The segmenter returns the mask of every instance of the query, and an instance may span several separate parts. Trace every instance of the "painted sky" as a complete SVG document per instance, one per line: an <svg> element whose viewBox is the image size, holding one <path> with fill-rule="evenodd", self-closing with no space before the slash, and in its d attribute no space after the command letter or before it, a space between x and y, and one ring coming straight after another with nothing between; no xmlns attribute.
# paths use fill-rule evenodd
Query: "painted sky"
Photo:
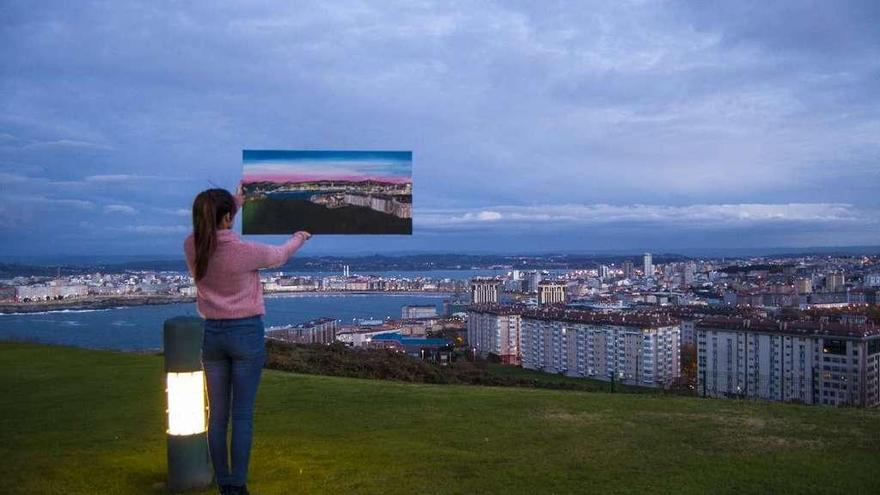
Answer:
<svg viewBox="0 0 880 495"><path fill-rule="evenodd" d="M6 0L0 10L0 257L52 254L176 254L190 226L190 201L200 189L217 186L233 189L241 176L241 149L363 149L414 151L414 236L404 238L313 239L307 250L312 254L418 251L674 250L701 247L880 245L880 1L607 1L424 1L92 2Z"/></svg>
<svg viewBox="0 0 880 495"><path fill-rule="evenodd" d="M275 150L242 150L243 168L242 182L247 183L264 181L271 182L303 182L333 179L351 181L365 181L370 180L398 184L412 183L412 152L399 151Z"/></svg>

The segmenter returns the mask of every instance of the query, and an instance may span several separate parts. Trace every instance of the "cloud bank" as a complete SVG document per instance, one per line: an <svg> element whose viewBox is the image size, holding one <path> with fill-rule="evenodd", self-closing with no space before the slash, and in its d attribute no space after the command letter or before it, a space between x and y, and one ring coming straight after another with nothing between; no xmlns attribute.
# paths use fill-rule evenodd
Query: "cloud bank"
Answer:
<svg viewBox="0 0 880 495"><path fill-rule="evenodd" d="M490 250L502 247L536 248L530 232L541 232L541 241L564 249L722 246L878 244L876 212L880 209L880 4L874 1L596 2L587 7L576 1L520 2L406 1L340 2L187 3L159 6L152 2L6 2L0 22L0 203L0 254L51 252L179 252L185 213L197 192L208 187L234 188L242 172L241 149L413 149L415 236L404 239L316 238L311 251ZM132 218L114 204L157 215L144 222L155 228L129 229Z"/></svg>

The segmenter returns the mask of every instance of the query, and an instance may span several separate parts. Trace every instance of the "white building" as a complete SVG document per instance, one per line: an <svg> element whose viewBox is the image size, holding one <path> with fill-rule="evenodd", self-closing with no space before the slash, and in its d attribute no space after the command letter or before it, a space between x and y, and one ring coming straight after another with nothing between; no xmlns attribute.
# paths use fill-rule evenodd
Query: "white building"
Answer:
<svg viewBox="0 0 880 495"><path fill-rule="evenodd" d="M88 286L79 284L77 285L62 285L52 284L50 285L25 285L16 287L16 299L19 301L40 301L72 298L88 296Z"/></svg>
<svg viewBox="0 0 880 495"><path fill-rule="evenodd" d="M184 287L179 287L178 290L180 294L185 296L196 297L197 295L197 290L196 286L182 286Z"/></svg>
<svg viewBox="0 0 880 495"><path fill-rule="evenodd" d="M319 343L326 344L333 343L336 339L336 334L338 326L337 320L333 318L322 318L296 325L290 325L275 327L269 327L266 331L266 337L291 343L312 344Z"/></svg>
<svg viewBox="0 0 880 495"><path fill-rule="evenodd" d="M412 210L411 203L402 201L392 196L349 193L344 194L344 203L351 205L365 207L402 218L411 218L412 214Z"/></svg>
<svg viewBox="0 0 880 495"><path fill-rule="evenodd" d="M564 303L566 302L566 284L561 282L555 282L545 281L538 284L538 303L541 305L548 305Z"/></svg>
<svg viewBox="0 0 880 495"><path fill-rule="evenodd" d="M399 321L371 320L359 320L356 325L340 327L336 329L336 340L354 347L368 347L374 336L381 334L392 332L398 332L402 329Z"/></svg>
<svg viewBox="0 0 880 495"><path fill-rule="evenodd" d="M542 281L542 276L541 271L533 270L526 273L523 279L523 291L530 293L536 293L538 289L538 284Z"/></svg>
<svg viewBox="0 0 880 495"><path fill-rule="evenodd" d="M652 253L644 253L643 260L643 270L645 278L653 277L654 273L654 267L652 259Z"/></svg>
<svg viewBox="0 0 880 495"><path fill-rule="evenodd" d="M437 307L434 305L404 305L401 309L401 316L403 320L412 319L435 318L438 316L437 311Z"/></svg>
<svg viewBox="0 0 880 495"><path fill-rule="evenodd" d="M476 353L484 357L493 354L497 356L504 362L510 364L520 364L521 317L518 309L508 306L486 305L484 306L474 306L469 309L467 320L467 330L468 346Z"/></svg>
<svg viewBox="0 0 880 495"><path fill-rule="evenodd" d="M470 290L472 304L494 304L499 302L499 291L502 281L496 279L480 278L471 279Z"/></svg>
<svg viewBox="0 0 880 495"><path fill-rule="evenodd" d="M664 386L680 376L679 325L678 320L666 317L650 317L611 315L584 311L552 309L548 310L530 310L522 313L521 334L522 367L532 369L578 377L589 377L645 386Z"/></svg>
<svg viewBox="0 0 880 495"><path fill-rule="evenodd" d="M766 320L715 317L703 319L697 323L696 334L698 357L698 392L710 397L742 397L813 404L877 406L880 402L880 329L874 327L811 322L781 322Z"/></svg>

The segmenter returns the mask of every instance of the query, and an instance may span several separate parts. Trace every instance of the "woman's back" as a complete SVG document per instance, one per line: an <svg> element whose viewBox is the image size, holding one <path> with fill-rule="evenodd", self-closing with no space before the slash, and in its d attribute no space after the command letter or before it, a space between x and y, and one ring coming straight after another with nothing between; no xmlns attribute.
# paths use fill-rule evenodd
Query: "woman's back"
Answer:
<svg viewBox="0 0 880 495"><path fill-rule="evenodd" d="M304 239L303 235L295 235L282 246L274 246L244 241L231 229L216 230L216 243L204 276L196 282L198 292L197 305L200 314L207 319L226 319L243 318L266 313L258 269L280 266L301 246ZM190 235L184 242L184 249L190 270L194 272L195 258L195 247L194 236Z"/></svg>

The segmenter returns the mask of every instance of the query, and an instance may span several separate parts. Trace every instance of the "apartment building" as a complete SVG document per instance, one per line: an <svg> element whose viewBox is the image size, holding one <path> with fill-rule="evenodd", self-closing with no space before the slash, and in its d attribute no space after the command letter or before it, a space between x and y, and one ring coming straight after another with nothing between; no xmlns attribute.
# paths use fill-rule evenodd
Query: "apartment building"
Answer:
<svg viewBox="0 0 880 495"><path fill-rule="evenodd" d="M335 342L338 329L338 323L336 319L326 317L313 320L297 325L288 325L276 327L269 327L266 332L266 337L291 343L310 344L318 343L327 344Z"/></svg>
<svg viewBox="0 0 880 495"><path fill-rule="evenodd" d="M475 278L471 280L470 286L471 304L493 304L499 302L499 290L502 284L500 280L488 278Z"/></svg>
<svg viewBox="0 0 880 495"><path fill-rule="evenodd" d="M538 284L538 303L541 305L564 304L566 301L566 291L567 287L565 283L553 281L543 281Z"/></svg>
<svg viewBox="0 0 880 495"><path fill-rule="evenodd" d="M698 321L695 330L698 355L698 391L707 396L718 397L738 397L813 404L863 406L877 406L880 401L880 329L870 324L845 324L810 321L786 322L762 319L712 317Z"/></svg>
<svg viewBox="0 0 880 495"><path fill-rule="evenodd" d="M518 307L495 305L474 305L468 309L467 330L468 346L476 353L484 357L493 354L499 357L504 363L513 364L520 364L521 315Z"/></svg>
<svg viewBox="0 0 880 495"><path fill-rule="evenodd" d="M532 369L578 377L588 377L645 386L664 386L680 376L679 320L666 316L611 315L571 309L552 308L523 311L521 325L521 351L523 368Z"/></svg>

